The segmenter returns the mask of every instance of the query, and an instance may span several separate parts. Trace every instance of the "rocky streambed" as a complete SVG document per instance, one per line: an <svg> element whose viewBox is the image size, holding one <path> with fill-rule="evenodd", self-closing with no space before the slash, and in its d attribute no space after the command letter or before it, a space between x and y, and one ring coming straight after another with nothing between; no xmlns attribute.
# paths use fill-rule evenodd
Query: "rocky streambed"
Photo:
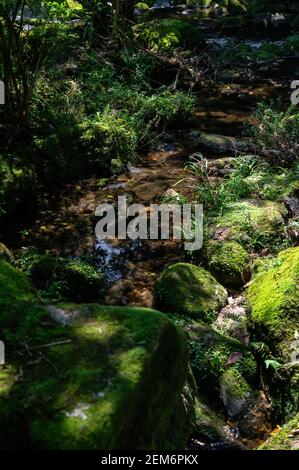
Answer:
<svg viewBox="0 0 299 470"><path fill-rule="evenodd" d="M224 182L235 171L237 162L261 160L251 140L243 135L244 123L254 123L253 111L260 100L280 97L287 102L289 98L288 73L281 80L265 78L265 74L249 79L241 69L228 69L221 72L218 84L208 83L197 94L197 103L190 119L172 123L162 134L154 136L151 146L140 152L135 164L109 178L92 178L68 185L58 194L40 193L38 212L32 223L12 240L8 230L6 239L18 254L31 246L51 255L73 260L87 258L96 272L101 272L102 304L77 304L41 305L25 279L7 264L8 253L1 251L1 282L9 286L7 297L28 313L28 325L36 316L51 335L51 340L46 342L47 353L23 339L20 350L11 352L17 364L26 360L25 379L9 366L1 377L3 397L13 397L16 403L15 423L19 419L25 431L20 441L24 447L28 445L49 448L180 448L183 444L195 449L298 448L298 415L281 428L298 406L298 367L293 349L298 323L298 274L299 270L298 233L293 223L299 215L298 186L294 183L287 198L277 201L257 193L250 197L240 197L226 212L215 215L209 213L205 226L203 250L193 256L184 251L181 243L173 240L97 241L94 233L96 206L105 203L116 204L118 195L126 195L128 203L141 203L150 209L150 204L173 200L193 201L201 183L185 166L190 161L204 162L206 171L205 185ZM82 288L79 271L70 264L61 268ZM35 265L35 279L41 278L46 264ZM40 345L44 335L38 330L37 336L28 338ZM8 447L14 441L16 430L5 436ZM9 302L0 304L10 322ZM8 400L3 415L3 426L10 415ZM174 323L158 312L149 309L153 308L169 314ZM292 243L286 244L286 234ZM286 176L281 175L280 185ZM98 285L93 271L93 281Z"/></svg>

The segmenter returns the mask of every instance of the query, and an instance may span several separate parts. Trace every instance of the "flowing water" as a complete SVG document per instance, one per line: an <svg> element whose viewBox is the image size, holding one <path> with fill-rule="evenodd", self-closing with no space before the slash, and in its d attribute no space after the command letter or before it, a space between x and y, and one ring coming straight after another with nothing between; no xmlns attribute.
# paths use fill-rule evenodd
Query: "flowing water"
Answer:
<svg viewBox="0 0 299 470"><path fill-rule="evenodd" d="M74 257L88 254L104 273L107 287L106 292L105 303L109 304L154 307L153 286L160 271L170 263L186 259L186 255L179 241L125 241L116 239L112 241L97 241L94 232L96 221L94 214L97 206L103 203L116 203L118 195L126 195L128 203L135 202L144 204L147 208L152 203L161 202L161 197L167 190L172 189L190 199L193 191L191 177L185 172L184 167L191 154L198 151L197 140L198 130L206 132L238 137L242 135L245 122L253 122L253 111L257 103L265 98L281 96L287 101L289 91L286 87L286 80L275 81L266 79L252 80L239 73L237 81L229 82L224 77L221 83L207 86L198 91L196 108L188 121L174 123L162 134L154 137L149 149L139 155L137 161L123 174L104 179L98 176L72 184L66 185L59 193L54 195L43 193L39 195L38 215L26 232L15 241L16 246L31 245L58 254ZM217 162L231 154L212 154L208 155L212 178L218 178L222 176L217 170ZM226 37L208 38L209 42L226 41ZM248 446L254 446L254 439Z"/></svg>

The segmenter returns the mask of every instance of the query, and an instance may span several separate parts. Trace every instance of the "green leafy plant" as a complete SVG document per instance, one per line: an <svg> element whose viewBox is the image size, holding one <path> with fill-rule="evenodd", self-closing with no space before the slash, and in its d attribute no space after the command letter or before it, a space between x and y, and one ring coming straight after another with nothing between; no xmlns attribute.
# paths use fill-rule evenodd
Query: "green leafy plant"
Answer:
<svg viewBox="0 0 299 470"><path fill-rule="evenodd" d="M286 111L279 111L265 104L260 104L257 109L256 116L258 120L258 124L251 127L251 135L255 140L259 149L266 150L265 158L278 165L291 166L299 158L299 116L296 107L291 107Z"/></svg>

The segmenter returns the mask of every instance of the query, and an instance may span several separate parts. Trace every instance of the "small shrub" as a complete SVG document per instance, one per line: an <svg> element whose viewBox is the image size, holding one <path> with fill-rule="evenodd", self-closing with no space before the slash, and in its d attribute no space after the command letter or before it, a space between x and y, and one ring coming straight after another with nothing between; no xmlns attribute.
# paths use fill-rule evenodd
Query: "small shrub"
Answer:
<svg viewBox="0 0 299 470"><path fill-rule="evenodd" d="M258 124L251 127L251 134L255 140L258 148L267 151L265 158L278 165L290 166L299 158L299 114L296 108L291 107L285 112L276 110L265 104L260 104L257 109L256 116L258 120Z"/></svg>
<svg viewBox="0 0 299 470"><path fill-rule="evenodd" d="M134 27L135 37L143 42L149 49L156 51L162 50L163 51L168 51L174 48L181 47L201 47L205 44L202 37L196 26L189 22L176 19L167 18L169 19L155 20L140 24Z"/></svg>
<svg viewBox="0 0 299 470"><path fill-rule="evenodd" d="M30 278L34 286L43 298L49 300L68 300L78 302L95 301L100 299L102 287L102 276L100 272L84 261L77 259L65 259L49 254L41 255L36 249L29 249L18 259L17 264Z"/></svg>

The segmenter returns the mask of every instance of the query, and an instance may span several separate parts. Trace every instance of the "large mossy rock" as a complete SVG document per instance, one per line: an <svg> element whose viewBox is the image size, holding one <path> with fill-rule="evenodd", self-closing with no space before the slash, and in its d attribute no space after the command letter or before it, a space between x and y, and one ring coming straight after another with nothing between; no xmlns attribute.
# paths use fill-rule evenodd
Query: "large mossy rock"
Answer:
<svg viewBox="0 0 299 470"><path fill-rule="evenodd" d="M248 298L251 308L251 316L253 321L263 336L264 340L270 344L272 349L280 354L286 362L291 362L291 358L296 339L296 331L298 330L299 312L299 247L284 250L270 263L264 264L264 269L255 276L248 289Z"/></svg>
<svg viewBox="0 0 299 470"><path fill-rule="evenodd" d="M259 450L299 450L299 413L295 417L282 427L279 431L274 433L270 438L259 447Z"/></svg>
<svg viewBox="0 0 299 470"><path fill-rule="evenodd" d="M246 142L239 141L233 137L226 136L215 134L211 134L203 132L200 132L197 138L197 144L200 150L207 152L211 154L234 154L239 151L244 151L246 152L251 150L250 144Z"/></svg>
<svg viewBox="0 0 299 470"><path fill-rule="evenodd" d="M162 313L144 308L104 307L97 304L81 305L60 305L60 316L71 317L66 327L59 324L49 314L49 310L37 305L37 300L24 275L4 261L0 261L0 320L1 338L6 344L6 365L0 368L0 448L86 449L145 448L159 449L184 448L190 431L189 418L182 403L182 394L188 371L186 347L183 333Z"/></svg>
<svg viewBox="0 0 299 470"><path fill-rule="evenodd" d="M219 282L225 286L230 287L239 287L245 284L248 280L250 276L249 256L245 249L238 243L233 241L223 241L221 242L213 241L209 243L207 248L208 264L209 269Z"/></svg>
<svg viewBox="0 0 299 470"><path fill-rule="evenodd" d="M224 287L220 285L212 275L204 269L188 263L177 263L170 266L163 271L155 286L155 295L158 306L164 311L175 313L206 322L211 322L216 318L218 310L226 303L227 297L227 293Z"/></svg>
<svg viewBox="0 0 299 470"><path fill-rule="evenodd" d="M259 246L267 244L279 243L282 239L284 235L284 217L287 212L284 205L276 202L253 199L251 200L244 200L231 204L223 214L214 220L211 231L212 237L216 240L232 240L240 242L244 245Z"/></svg>
<svg viewBox="0 0 299 470"><path fill-rule="evenodd" d="M298 336L299 314L299 247L286 250L280 253L277 258L270 260L266 259L251 283L248 290L248 298L251 309L251 317L255 327L255 335L268 345L272 355L280 363L280 367L270 376L269 385L272 400L275 406L278 419L283 421L293 416L299 410L299 340Z"/></svg>

